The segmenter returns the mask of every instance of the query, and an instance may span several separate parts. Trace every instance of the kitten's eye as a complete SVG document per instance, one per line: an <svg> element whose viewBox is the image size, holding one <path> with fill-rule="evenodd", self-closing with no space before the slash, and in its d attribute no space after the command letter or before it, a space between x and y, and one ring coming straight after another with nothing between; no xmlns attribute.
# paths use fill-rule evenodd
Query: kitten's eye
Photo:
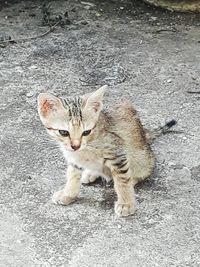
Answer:
<svg viewBox="0 0 200 267"><path fill-rule="evenodd" d="M64 137L68 137L69 136L69 132L65 130L59 130L60 135Z"/></svg>
<svg viewBox="0 0 200 267"><path fill-rule="evenodd" d="M87 130L83 132L82 135L85 136L89 135L91 132L91 130Z"/></svg>

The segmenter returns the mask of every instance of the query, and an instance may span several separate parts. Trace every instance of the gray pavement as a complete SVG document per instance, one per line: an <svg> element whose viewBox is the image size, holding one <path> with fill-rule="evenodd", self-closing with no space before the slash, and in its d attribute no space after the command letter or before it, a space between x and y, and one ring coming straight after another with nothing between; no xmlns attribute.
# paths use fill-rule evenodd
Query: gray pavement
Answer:
<svg viewBox="0 0 200 267"><path fill-rule="evenodd" d="M63 28L57 27L55 31L42 38L24 42L17 42L0 49L0 236L0 267L49 266L91 267L95 266L112 267L166 267L170 266L185 267L200 267L200 136L200 99L198 94L191 94L186 91L200 91L200 43L199 15L171 13L149 7L136 1L128 1L94 2L92 6L78 1L61 1L53 2L53 7L61 12L68 9L73 24ZM157 160L155 171L151 178L136 187L137 203L137 212L133 217L120 219L115 217L113 207L115 196L113 188L97 184L93 186L82 186L80 197L77 202L67 207L58 206L51 204L51 195L64 185L66 164L61 153L57 147L48 137L39 120L37 112L36 97L39 92L49 91L61 95L75 95L91 91L104 83L110 84L105 101L107 107L121 98L129 98L137 109L145 128L153 128L169 119L174 118L178 123L175 129L183 133L165 135L156 140L152 146ZM17 1L11 5L5 3L0 9L0 23L1 31L14 37L32 36L45 31L49 28L42 26L41 1Z"/></svg>

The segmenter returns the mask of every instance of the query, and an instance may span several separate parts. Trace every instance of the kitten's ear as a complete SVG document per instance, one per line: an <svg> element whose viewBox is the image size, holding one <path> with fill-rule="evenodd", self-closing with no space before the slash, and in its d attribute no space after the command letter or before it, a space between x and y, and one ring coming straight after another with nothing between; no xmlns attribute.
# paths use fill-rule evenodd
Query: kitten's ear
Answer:
<svg viewBox="0 0 200 267"><path fill-rule="evenodd" d="M88 109L92 109L95 113L100 112L103 106L103 97L106 90L108 86L106 85L103 86L94 92L90 94L87 94L83 96L83 107Z"/></svg>
<svg viewBox="0 0 200 267"><path fill-rule="evenodd" d="M38 97L38 109L39 115L43 117L47 117L51 112L56 112L62 105L62 104L61 100L57 97L49 93L40 93Z"/></svg>

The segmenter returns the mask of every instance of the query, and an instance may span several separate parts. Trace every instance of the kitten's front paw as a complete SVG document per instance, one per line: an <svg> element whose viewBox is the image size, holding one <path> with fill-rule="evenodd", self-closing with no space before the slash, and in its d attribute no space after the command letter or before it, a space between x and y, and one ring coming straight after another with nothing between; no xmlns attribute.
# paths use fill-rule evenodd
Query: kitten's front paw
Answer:
<svg viewBox="0 0 200 267"><path fill-rule="evenodd" d="M117 202L115 204L115 213L116 213L118 217L126 217L134 214L135 210L135 208L134 204L130 203L131 204L121 204Z"/></svg>
<svg viewBox="0 0 200 267"><path fill-rule="evenodd" d="M63 191L63 190L59 191L58 191L53 194L52 199L53 203L56 204L64 205L68 205L76 200L76 198L73 198L65 195Z"/></svg>

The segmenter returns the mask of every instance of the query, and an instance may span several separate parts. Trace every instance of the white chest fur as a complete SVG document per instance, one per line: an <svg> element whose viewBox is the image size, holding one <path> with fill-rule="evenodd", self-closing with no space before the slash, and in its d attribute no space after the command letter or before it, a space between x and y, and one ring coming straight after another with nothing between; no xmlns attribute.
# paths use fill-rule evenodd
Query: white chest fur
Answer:
<svg viewBox="0 0 200 267"><path fill-rule="evenodd" d="M75 164L79 166L80 167L92 170L96 172L101 173L103 172L103 163L104 161L102 155L95 151L91 151L86 149L78 151L69 151L64 148L66 147L61 146L61 149L67 161Z"/></svg>

